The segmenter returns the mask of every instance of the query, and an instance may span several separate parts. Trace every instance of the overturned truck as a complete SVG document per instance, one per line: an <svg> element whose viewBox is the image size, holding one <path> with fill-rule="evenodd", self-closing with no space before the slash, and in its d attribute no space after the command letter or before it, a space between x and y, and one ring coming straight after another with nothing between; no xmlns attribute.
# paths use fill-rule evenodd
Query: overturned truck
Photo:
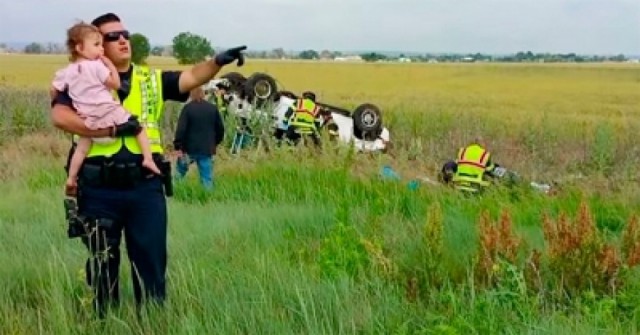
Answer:
<svg viewBox="0 0 640 335"><path fill-rule="evenodd" d="M295 105L298 95L290 91L279 91L276 80L268 74L258 72L246 77L237 72L231 72L209 82L205 87L205 93L209 96L223 89L223 102L227 108L227 113L245 121L255 119L268 120L270 136L276 137L286 131L288 126L287 117ZM333 138L345 144L354 146L356 150L363 152L386 152L390 142L390 134L388 129L384 126L381 111L376 105L369 103L363 103L351 110L318 101L316 103L320 110L319 114L318 125L321 132L326 131ZM235 137L242 137L244 133L238 132Z"/></svg>

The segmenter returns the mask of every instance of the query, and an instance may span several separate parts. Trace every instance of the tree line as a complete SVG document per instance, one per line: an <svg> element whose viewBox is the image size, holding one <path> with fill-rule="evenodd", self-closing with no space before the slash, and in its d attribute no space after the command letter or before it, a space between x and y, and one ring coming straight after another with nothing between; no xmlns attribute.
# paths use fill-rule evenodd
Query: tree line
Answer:
<svg viewBox="0 0 640 335"><path fill-rule="evenodd" d="M564 62L623 62L630 60L623 54L606 56L598 55L581 55L573 53L534 53L530 51L521 51L514 54L506 55L494 55L479 53L462 54L458 53L444 54L432 54L428 53L407 55L402 54L394 55L378 52L366 52L349 54L353 58L366 62L381 62L398 60L416 62L543 62L547 63ZM134 63L143 64L150 55L159 56L168 56L176 58L180 64L192 64L202 61L215 52L210 40L203 36L189 32L181 32L172 39L172 44L168 46L151 46L148 38L140 33L131 34L132 55ZM252 58L275 59L303 59L312 60L317 59L334 60L344 56L343 52L326 50L318 51L310 49L296 52L287 52L282 48L275 48L269 51L247 51L247 56ZM52 43L42 44L33 42L24 47L23 52L28 54L65 53L64 46ZM0 45L1 50L4 45Z"/></svg>

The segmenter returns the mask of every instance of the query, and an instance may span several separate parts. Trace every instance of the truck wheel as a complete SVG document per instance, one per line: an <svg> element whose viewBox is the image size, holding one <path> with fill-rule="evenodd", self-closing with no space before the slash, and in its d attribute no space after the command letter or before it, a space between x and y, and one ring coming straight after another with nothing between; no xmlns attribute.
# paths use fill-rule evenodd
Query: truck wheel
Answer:
<svg viewBox="0 0 640 335"><path fill-rule="evenodd" d="M353 112L352 116L354 123L354 136L357 138L372 141L380 136L382 129L382 116L378 107L372 104L365 103L357 107Z"/></svg>
<svg viewBox="0 0 640 335"><path fill-rule="evenodd" d="M230 72L221 76L221 78L227 79L230 83L230 91L238 93L243 93L243 89L244 85L247 80L241 73L237 72Z"/></svg>
<svg viewBox="0 0 640 335"><path fill-rule="evenodd" d="M262 106L265 102L273 100L278 91L277 90L277 85L274 78L264 73L255 73L247 79L245 86L245 94L248 99L253 103L257 104L258 106Z"/></svg>

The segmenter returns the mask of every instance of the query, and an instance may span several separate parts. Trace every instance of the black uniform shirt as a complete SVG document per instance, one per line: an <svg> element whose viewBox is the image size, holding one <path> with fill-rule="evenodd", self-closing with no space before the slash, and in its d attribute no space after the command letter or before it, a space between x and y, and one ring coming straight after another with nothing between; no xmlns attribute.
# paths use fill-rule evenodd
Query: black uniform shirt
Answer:
<svg viewBox="0 0 640 335"><path fill-rule="evenodd" d="M179 78L182 71L162 71L162 95L164 101L171 100L181 102L185 102L189 96L189 92L181 93L179 89ZM130 91L130 86L133 69L131 65L128 71L119 73L121 84L118 94L120 101L124 101ZM132 153L124 146L122 146L121 150L113 156L114 160L123 162L132 161L138 162L142 159L141 155L136 155ZM66 90L62 92L58 92L57 96L52 100L51 105L52 107L56 104L63 104L75 110L73 106L72 100Z"/></svg>

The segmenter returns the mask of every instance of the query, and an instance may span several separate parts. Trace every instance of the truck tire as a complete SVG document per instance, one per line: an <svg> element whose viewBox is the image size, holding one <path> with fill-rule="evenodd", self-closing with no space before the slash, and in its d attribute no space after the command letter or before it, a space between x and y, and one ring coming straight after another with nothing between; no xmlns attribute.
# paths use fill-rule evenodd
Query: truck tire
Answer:
<svg viewBox="0 0 640 335"><path fill-rule="evenodd" d="M269 75L264 73L255 73L247 79L245 86L245 95L250 102L254 103L258 106L262 106L266 101L272 101L276 94L278 93L277 86L275 79Z"/></svg>
<svg viewBox="0 0 640 335"><path fill-rule="evenodd" d="M241 94L245 92L244 91L243 88L247 80L241 73L237 72L230 72L221 76L221 78L227 79L230 83L230 91L233 92Z"/></svg>
<svg viewBox="0 0 640 335"><path fill-rule="evenodd" d="M359 139L370 141L377 139L380 135L382 131L382 117L380 109L376 106L372 104L365 103L357 107L352 114L354 125L354 136Z"/></svg>

